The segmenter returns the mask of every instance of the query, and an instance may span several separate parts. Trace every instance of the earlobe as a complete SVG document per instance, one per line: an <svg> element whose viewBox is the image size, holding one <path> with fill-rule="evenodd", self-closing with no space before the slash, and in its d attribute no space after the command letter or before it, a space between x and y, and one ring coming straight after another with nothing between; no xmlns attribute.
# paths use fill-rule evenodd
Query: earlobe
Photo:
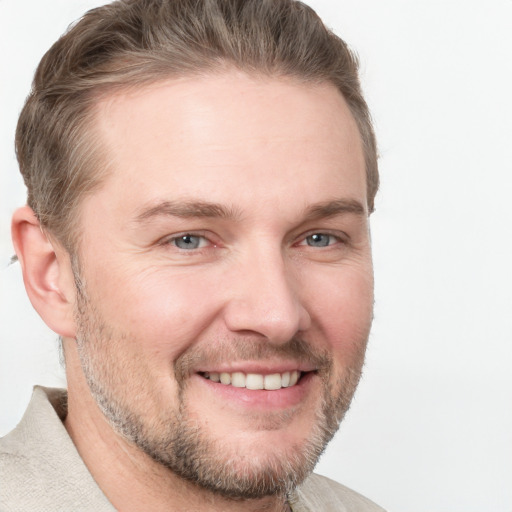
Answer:
<svg viewBox="0 0 512 512"><path fill-rule="evenodd" d="M31 303L46 324L54 331L64 337L75 337L74 306L75 288L70 258L68 252L58 244L47 237L32 209L26 206L15 211L12 220L12 237L16 254L21 265L25 287Z"/></svg>

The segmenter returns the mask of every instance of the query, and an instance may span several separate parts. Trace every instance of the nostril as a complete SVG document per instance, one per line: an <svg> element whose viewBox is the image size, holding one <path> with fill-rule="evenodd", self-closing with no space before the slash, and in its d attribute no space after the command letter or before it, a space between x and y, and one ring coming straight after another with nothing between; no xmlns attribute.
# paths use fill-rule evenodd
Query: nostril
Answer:
<svg viewBox="0 0 512 512"><path fill-rule="evenodd" d="M268 304L265 309L261 307L247 305L231 304L225 315L226 324L229 330L240 335L254 336L256 334L270 342L279 344L287 342L299 333L308 329L310 324L308 313L302 314L296 307L287 309L276 307L272 310L268 309Z"/></svg>

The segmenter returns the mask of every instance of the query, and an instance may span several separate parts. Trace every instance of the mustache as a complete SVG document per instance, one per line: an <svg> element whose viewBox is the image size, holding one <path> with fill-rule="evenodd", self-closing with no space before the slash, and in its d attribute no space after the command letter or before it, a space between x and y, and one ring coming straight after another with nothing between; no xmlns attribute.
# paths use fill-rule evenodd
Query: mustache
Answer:
<svg viewBox="0 0 512 512"><path fill-rule="evenodd" d="M311 346L312 345L299 337L295 337L283 344L276 344L264 339L238 337L230 340L222 340L208 346L195 346L190 348L178 357L174 365L175 376L178 382L182 382L192 375L198 367L211 366L229 361L241 362L246 361L271 360L291 360L301 363L310 365L319 370L328 370L332 365L332 357L328 352Z"/></svg>

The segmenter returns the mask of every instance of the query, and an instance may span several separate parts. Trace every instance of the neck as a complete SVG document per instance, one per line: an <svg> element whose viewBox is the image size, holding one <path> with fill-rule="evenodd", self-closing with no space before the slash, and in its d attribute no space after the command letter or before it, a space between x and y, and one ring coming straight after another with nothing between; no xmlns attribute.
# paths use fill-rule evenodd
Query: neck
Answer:
<svg viewBox="0 0 512 512"><path fill-rule="evenodd" d="M248 500L232 500L213 493L179 477L170 470L160 464L115 432L105 418L91 395L78 363L67 356L66 361L68 377L68 414L64 424L81 457L100 488L115 508L124 512L133 512L141 510L187 512L194 510L232 512L249 511L282 512L290 510L287 504L285 496L280 495Z"/></svg>

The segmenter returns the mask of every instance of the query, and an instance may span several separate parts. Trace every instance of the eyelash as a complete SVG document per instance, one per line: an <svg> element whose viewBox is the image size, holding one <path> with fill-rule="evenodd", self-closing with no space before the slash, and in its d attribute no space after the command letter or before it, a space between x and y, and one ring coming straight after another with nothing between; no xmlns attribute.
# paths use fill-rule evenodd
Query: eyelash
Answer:
<svg viewBox="0 0 512 512"><path fill-rule="evenodd" d="M195 252L199 250L217 246L217 244L211 240L209 236L203 232L183 232L163 239L160 244L165 246L172 245L181 252ZM344 233L337 232L336 234L328 231L317 231L311 231L301 236L299 241L293 245L311 248L327 249L340 244L344 245L348 243L348 236ZM177 245L177 242L186 238L187 237L201 239L197 247L184 248ZM328 237L328 242L333 242L326 245L317 245L317 246L308 244L308 240L315 236Z"/></svg>
<svg viewBox="0 0 512 512"><path fill-rule="evenodd" d="M168 237L162 240L162 245L173 245L179 250L185 252L189 252L206 248L208 246L215 246L216 244L211 241L204 233L190 232L185 232L179 234ZM189 248L185 249L180 247L175 243L178 241L187 238L198 238L202 240L207 242L207 244L202 246ZM201 241L198 243L201 244Z"/></svg>
<svg viewBox="0 0 512 512"><path fill-rule="evenodd" d="M315 232L310 232L302 236L300 241L297 245L301 246L305 246L315 248L329 248L338 244L347 244L347 237L343 234L337 233L335 234L331 232L327 231L313 231ZM333 242L326 245L316 245L318 246L308 244L308 240L316 236L327 237L329 242Z"/></svg>

